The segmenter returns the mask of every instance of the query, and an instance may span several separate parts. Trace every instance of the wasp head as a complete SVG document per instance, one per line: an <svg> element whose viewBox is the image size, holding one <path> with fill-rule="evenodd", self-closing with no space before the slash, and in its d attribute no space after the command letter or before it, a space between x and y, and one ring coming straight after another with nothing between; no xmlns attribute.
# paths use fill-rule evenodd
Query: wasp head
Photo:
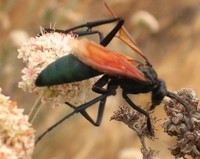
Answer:
<svg viewBox="0 0 200 159"><path fill-rule="evenodd" d="M153 109L162 102L163 98L167 95L167 91L165 82L162 80L158 80L158 83L155 87L152 92L152 98L151 96L152 100L152 103L151 110Z"/></svg>

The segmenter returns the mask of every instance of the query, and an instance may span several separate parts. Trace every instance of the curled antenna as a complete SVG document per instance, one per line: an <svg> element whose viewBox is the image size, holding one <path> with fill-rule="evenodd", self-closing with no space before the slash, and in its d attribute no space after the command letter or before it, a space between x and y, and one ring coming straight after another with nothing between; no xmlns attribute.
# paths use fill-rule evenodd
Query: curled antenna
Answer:
<svg viewBox="0 0 200 159"><path fill-rule="evenodd" d="M172 99L174 99L180 103L181 104L182 104L188 114L189 118L190 126L189 124L191 131L193 129L192 118L191 116L192 110L188 105L190 104L188 102L182 99L174 93L173 92L167 91L167 92L166 96Z"/></svg>

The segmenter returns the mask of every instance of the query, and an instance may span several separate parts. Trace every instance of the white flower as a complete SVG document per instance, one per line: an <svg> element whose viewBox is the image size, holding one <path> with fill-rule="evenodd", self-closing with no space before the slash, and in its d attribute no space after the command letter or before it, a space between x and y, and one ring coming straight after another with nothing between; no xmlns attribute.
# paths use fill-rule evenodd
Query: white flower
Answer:
<svg viewBox="0 0 200 159"><path fill-rule="evenodd" d="M31 156L33 152L34 146L34 140L35 138L33 129L28 121L28 116L24 115L23 114L23 109L19 109L14 101L9 100L9 97L5 96L1 93L1 88L0 91L0 141L0 158L3 159L31 159Z"/></svg>
<svg viewBox="0 0 200 159"><path fill-rule="evenodd" d="M26 43L24 43L20 49L18 49L19 55L18 53L18 58L22 59L26 66L22 71L22 81L17 85L25 91L32 93L36 93L42 95L42 101L49 102L56 105L61 103L68 102L75 104L80 104L84 103L87 96L95 80L91 79L85 80L80 82L76 82L65 84L48 87L35 87L35 81L41 71L47 66L59 58L63 56L67 55L71 53L71 49L69 45L69 40L76 38L78 36L72 33L66 34L56 33L58 32L46 33L42 29L42 35L34 38L30 38Z"/></svg>

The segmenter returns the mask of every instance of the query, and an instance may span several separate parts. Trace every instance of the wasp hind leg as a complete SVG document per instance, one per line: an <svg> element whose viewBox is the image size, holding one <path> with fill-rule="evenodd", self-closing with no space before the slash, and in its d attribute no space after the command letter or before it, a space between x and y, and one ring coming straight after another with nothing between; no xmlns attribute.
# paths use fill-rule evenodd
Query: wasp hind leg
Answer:
<svg viewBox="0 0 200 159"><path fill-rule="evenodd" d="M92 125L96 126L100 126L102 120L105 104L105 102L107 97L104 98L103 97L100 101L98 112L97 118L96 121L93 120L91 116L87 113L86 108L83 108L82 106L84 105L82 105L78 107L77 107L73 105L68 102L65 103L72 108L78 113L78 112L82 114L83 117L89 121ZM86 107L87 105L89 103L86 103ZM80 107L82 107L81 110Z"/></svg>
<svg viewBox="0 0 200 159"><path fill-rule="evenodd" d="M70 113L62 118L57 122L50 127L40 135L39 136L36 140L35 143L36 144L45 136L51 131L59 125L64 122L64 121L72 116L77 113L81 113L84 117L94 125L96 126L100 125L102 116L103 115L103 111L102 106L104 109L105 104L103 101L101 105L101 100L105 100L108 96L113 95L112 92L108 92L92 100L87 103L84 104L77 107L74 107L74 106L70 104L71 107L74 108L74 111ZM99 102L100 100L100 107L102 107L98 109L100 109L98 113L97 122L92 121L94 120L88 115L88 113L84 110L96 103Z"/></svg>
<svg viewBox="0 0 200 159"><path fill-rule="evenodd" d="M98 34L100 42L101 45L106 46L110 43L110 41L114 38L117 33L122 27L124 23L124 19L120 18L113 18L111 19L102 20L96 21L88 22L84 24L77 26L74 27L66 30L57 29L45 28L45 30L47 33L51 32L55 32L67 34L70 32L72 32L78 35L79 36L85 36L94 34ZM94 27L103 25L111 23L116 22L117 20L118 22L114 28L107 34L105 38L104 39L103 33L97 30L92 30ZM86 30L81 31L77 31L82 28L86 28ZM40 33L39 35L41 35Z"/></svg>

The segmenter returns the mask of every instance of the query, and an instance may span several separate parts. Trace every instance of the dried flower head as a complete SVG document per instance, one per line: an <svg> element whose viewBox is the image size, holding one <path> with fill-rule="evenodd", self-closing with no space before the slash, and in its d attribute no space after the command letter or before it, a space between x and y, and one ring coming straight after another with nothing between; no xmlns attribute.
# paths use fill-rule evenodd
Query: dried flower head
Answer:
<svg viewBox="0 0 200 159"><path fill-rule="evenodd" d="M56 33L58 32L45 33L45 31L42 31L42 35L37 37L31 38L25 43L24 43L20 49L18 49L19 55L18 53L18 58L22 59L26 66L22 71L23 74L22 79L18 86L25 91L32 92L42 95L42 101L49 102L56 104L63 103L67 101L73 104L78 104L83 103L88 92L94 81L90 79L89 80L85 80L81 82L76 82L68 84L65 84L48 87L44 87L40 88L35 86L35 81L38 75L45 67L59 58L63 56L71 53L71 49L68 44L69 40L77 38L77 35L72 33L66 34Z"/></svg>
<svg viewBox="0 0 200 159"><path fill-rule="evenodd" d="M146 116L145 116L137 111L134 110L127 107L120 107L120 109L114 112L114 114L111 118L111 120L115 120L120 121L126 124L130 128L134 130L137 134L140 139L142 146L141 150L144 159L150 159L154 157L157 153L157 152L153 150L146 145L145 140L146 137L152 139L153 139L152 133L151 135L147 127L147 120ZM152 129L154 129L154 125L157 120L155 119L157 118L151 118L152 126L153 126Z"/></svg>
<svg viewBox="0 0 200 159"><path fill-rule="evenodd" d="M185 157L183 156L188 155L194 158L198 158L200 155L200 104L199 100L196 96L195 92L191 89L185 89L182 89L176 93L177 95L188 103L191 108L193 112L189 115L188 113L181 104L176 101L172 99L168 99L168 98L164 100L164 107L168 117L164 123L163 126L164 130L171 136L176 136L176 138L177 142L175 146L170 148L172 154L177 157ZM191 129L191 125L190 118L191 120L193 129Z"/></svg>
<svg viewBox="0 0 200 159"><path fill-rule="evenodd" d="M23 114L23 109L19 109L14 101L9 100L9 97L5 96L1 93L1 87L0 89L0 140L0 158L3 159L30 159L33 152L34 146L34 139L35 139L34 135L34 131L31 125L28 121L28 116L24 115Z"/></svg>
<svg viewBox="0 0 200 159"><path fill-rule="evenodd" d="M148 128L147 127L147 120L146 116L145 116L137 111L134 110L127 107L120 107L120 109L114 112L114 114L111 118L111 120L115 120L123 122L136 132L138 136L144 136L152 138L152 136L149 132ZM154 124L156 120L154 119L152 119L152 124ZM153 128L154 130L154 127Z"/></svg>

